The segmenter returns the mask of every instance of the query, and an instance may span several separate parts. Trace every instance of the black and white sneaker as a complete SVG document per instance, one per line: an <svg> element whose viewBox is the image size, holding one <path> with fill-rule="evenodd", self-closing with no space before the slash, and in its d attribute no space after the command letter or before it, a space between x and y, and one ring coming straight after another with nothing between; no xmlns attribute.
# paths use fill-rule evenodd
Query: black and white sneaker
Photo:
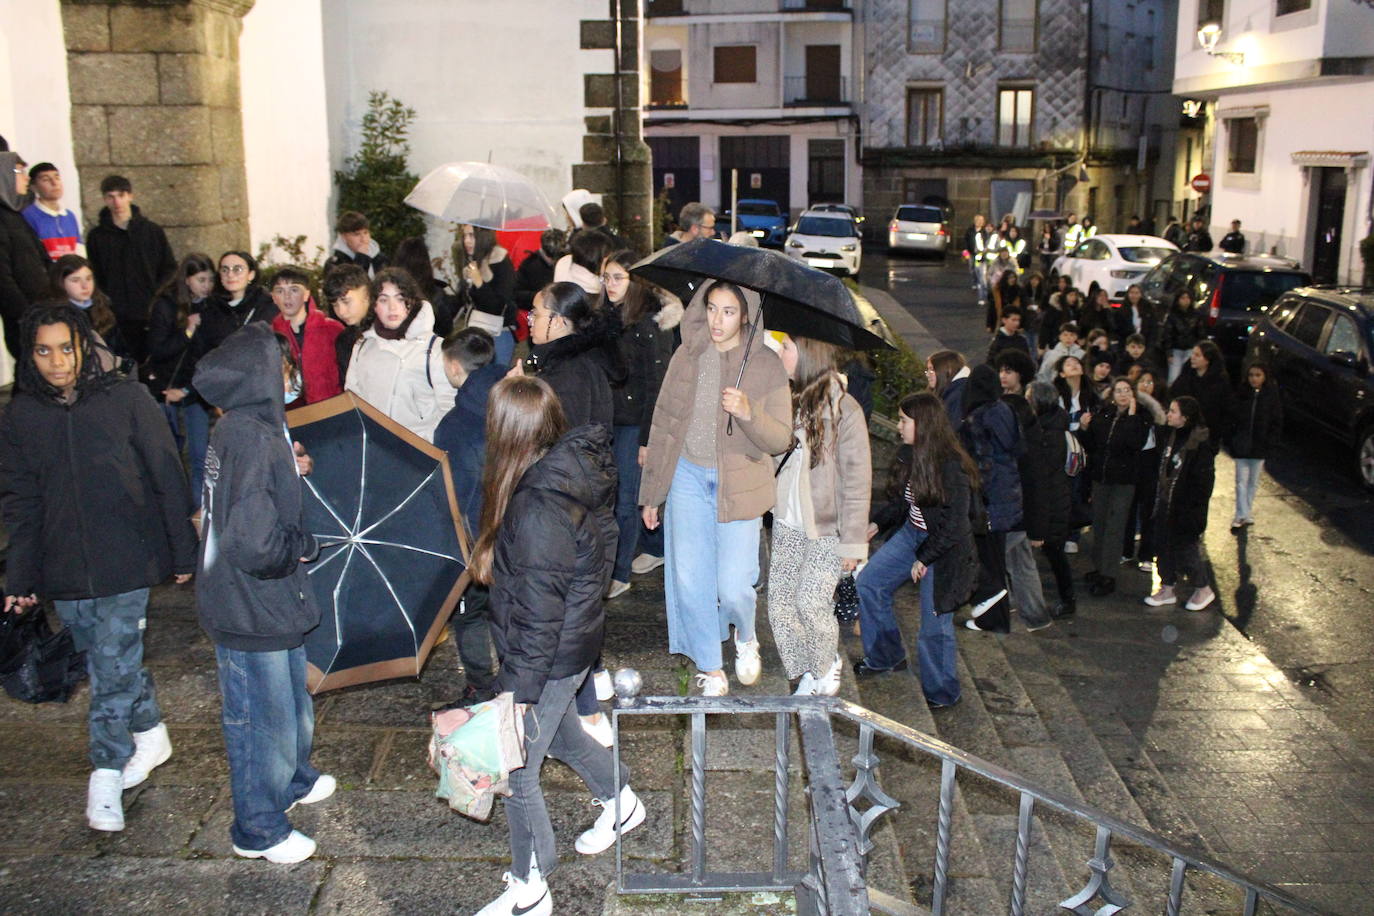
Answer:
<svg viewBox="0 0 1374 916"><path fill-rule="evenodd" d="M594 855L604 851L614 844L617 832L616 823L616 806L613 800L595 800L593 804L601 806L603 810L592 827L581 834L575 842L576 851L585 855ZM620 795L620 833L627 833L642 824L646 815L643 804L628 785L622 788Z"/></svg>
<svg viewBox="0 0 1374 916"><path fill-rule="evenodd" d="M508 872L502 876L508 888L500 896L477 912L476 916L552 916L551 893L537 866L532 863L527 879L522 881Z"/></svg>

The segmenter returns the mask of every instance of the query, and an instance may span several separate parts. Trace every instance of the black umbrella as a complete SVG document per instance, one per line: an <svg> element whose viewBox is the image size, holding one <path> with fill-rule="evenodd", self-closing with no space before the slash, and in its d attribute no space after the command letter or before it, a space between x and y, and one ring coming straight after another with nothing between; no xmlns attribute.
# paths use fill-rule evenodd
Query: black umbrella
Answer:
<svg viewBox="0 0 1374 916"><path fill-rule="evenodd" d="M687 303L705 279L720 279L760 292L765 326L770 330L813 338L851 349L893 348L882 336L867 326L847 286L837 277L770 250L728 244L705 238L670 246L637 263L630 272L669 291Z"/></svg>
<svg viewBox="0 0 1374 916"><path fill-rule="evenodd" d="M307 635L305 644L311 692L398 677L417 675L467 583L467 545L445 454L350 392L288 413L292 439L301 442L314 461L313 473L302 479L306 486L305 524L321 545L320 556L308 565L309 578L322 613L321 625Z"/></svg>

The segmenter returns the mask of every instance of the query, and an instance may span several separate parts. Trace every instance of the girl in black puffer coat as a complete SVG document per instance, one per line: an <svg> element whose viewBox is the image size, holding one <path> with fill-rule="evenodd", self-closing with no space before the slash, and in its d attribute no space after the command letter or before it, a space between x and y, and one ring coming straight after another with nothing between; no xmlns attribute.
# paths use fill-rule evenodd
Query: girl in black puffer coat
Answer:
<svg viewBox="0 0 1374 916"><path fill-rule="evenodd" d="M1253 363L1246 370L1246 382L1235 404L1233 429L1229 442L1231 453L1235 461L1236 507L1231 526L1233 532L1253 523L1252 513L1253 501L1265 459L1278 443L1282 432L1283 411L1279 389L1270 379L1267 366L1261 363Z"/></svg>
<svg viewBox="0 0 1374 916"><path fill-rule="evenodd" d="M560 758L582 776L602 808L600 817L575 843L584 855L602 852L616 840L617 796L621 832L635 828L645 819L643 804L625 782L627 775L622 764L619 785L614 782L611 753L583 730L573 700L601 651L604 632L603 595L610 577L617 539L613 510L616 483L608 429L595 424L568 430L558 396L541 379L505 378L491 390L487 420L487 464L479 538L473 552L471 570L476 581L489 585L492 634L501 665L500 690L511 693L524 720L526 765L510 774L511 796L506 802L512 859L508 889L499 899L506 911L550 912L546 877L559 865L552 825L543 801L540 773L544 757Z"/></svg>
<svg viewBox="0 0 1374 916"><path fill-rule="evenodd" d="M1093 485L1092 500L1092 571L1086 575L1092 595L1106 595L1115 590L1115 571L1135 488L1139 464L1151 427L1148 412L1138 406L1133 385L1127 378L1118 378L1112 383L1110 401L1082 418L1080 436L1089 454L1089 468Z"/></svg>
<svg viewBox="0 0 1374 916"><path fill-rule="evenodd" d="M1068 449L1068 413L1059 405L1059 392L1054 386L1043 382L1034 382L1027 388L1027 397L1037 416L1037 434L1027 444L1037 471L1036 486L1024 488L1023 497L1026 531L1032 545L1042 547L1055 579L1060 602L1050 613L1055 618L1071 616L1077 611L1073 582L1064 546L1069 536L1072 512L1071 479L1065 469Z"/></svg>
<svg viewBox="0 0 1374 916"><path fill-rule="evenodd" d="M1187 364L1190 351L1205 335L1201 327L1201 320L1191 293L1187 290L1180 290L1160 326L1160 347L1168 360L1168 383L1172 385Z"/></svg>
<svg viewBox="0 0 1374 916"><path fill-rule="evenodd" d="M1206 528L1209 503L1215 479L1215 447L1197 401L1188 395L1172 399L1166 417L1166 425L1156 430L1161 441L1158 480L1153 519L1156 530L1160 589L1143 601L1153 607L1176 604L1175 587L1180 583L1193 587L1194 591L1184 607L1199 612L1214 603L1215 594L1207 582L1201 556L1200 540Z"/></svg>
<svg viewBox="0 0 1374 916"><path fill-rule="evenodd" d="M548 383L558 396L569 424L576 426L595 423L611 430L614 419L613 384L622 383L626 374L624 364L618 353L617 341L622 329L618 314L613 310L596 310L578 284L563 282L550 285L535 296L531 319L531 340L533 344L528 370Z"/></svg>
<svg viewBox="0 0 1374 916"><path fill-rule="evenodd" d="M1022 492L1017 460L1025 447L1016 418L1009 406L1000 400L1001 388L996 370L985 364L974 368L970 374L966 396L967 415L958 430L961 441L977 463L987 517L987 526L975 533L980 565L979 583L974 593L973 618L965 624L970 629L1001 632L1009 632L1009 597L1005 557L1006 533L1022 523Z"/></svg>

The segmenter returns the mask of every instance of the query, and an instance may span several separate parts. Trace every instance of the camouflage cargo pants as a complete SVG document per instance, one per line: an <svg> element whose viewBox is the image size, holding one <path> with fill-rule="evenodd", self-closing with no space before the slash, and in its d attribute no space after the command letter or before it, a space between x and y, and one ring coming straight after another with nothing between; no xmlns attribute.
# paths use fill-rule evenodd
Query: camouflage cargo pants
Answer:
<svg viewBox="0 0 1374 916"><path fill-rule="evenodd" d="M143 634L150 590L145 588L109 597L54 602L59 615L72 632L77 649L85 650L91 690L89 715L90 757L94 768L122 769L134 750L132 733L149 730L162 721L151 676L143 666Z"/></svg>

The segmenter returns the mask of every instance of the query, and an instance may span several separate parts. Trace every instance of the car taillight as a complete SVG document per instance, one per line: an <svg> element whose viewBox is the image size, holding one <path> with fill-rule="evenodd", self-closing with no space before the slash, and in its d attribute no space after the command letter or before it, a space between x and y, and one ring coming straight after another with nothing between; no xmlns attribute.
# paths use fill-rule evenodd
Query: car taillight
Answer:
<svg viewBox="0 0 1374 916"><path fill-rule="evenodd" d="M1220 296L1224 280L1224 274L1219 274L1211 296L1208 303L1208 311L1207 320L1208 326L1215 326L1219 317Z"/></svg>
<svg viewBox="0 0 1374 916"><path fill-rule="evenodd" d="M947 230L943 225L937 231L937 236L946 236L949 234Z"/></svg>
<svg viewBox="0 0 1374 916"><path fill-rule="evenodd" d="M894 232L899 231L900 226L898 222L894 218L889 224L888 229L890 232Z"/></svg>

